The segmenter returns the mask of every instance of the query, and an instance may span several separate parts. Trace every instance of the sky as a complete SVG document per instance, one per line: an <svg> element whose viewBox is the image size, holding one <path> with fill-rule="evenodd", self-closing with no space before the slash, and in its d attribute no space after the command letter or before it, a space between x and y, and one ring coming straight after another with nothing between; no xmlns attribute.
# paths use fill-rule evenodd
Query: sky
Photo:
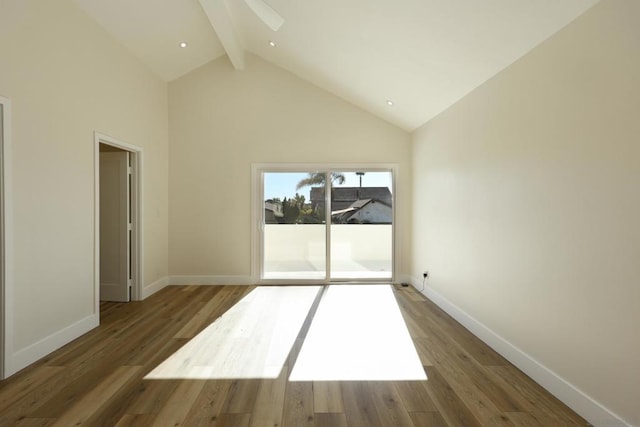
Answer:
<svg viewBox="0 0 640 427"><path fill-rule="evenodd" d="M298 182L308 176L308 173L286 172L268 172L264 174L264 196L265 200L277 197L281 199L285 197L290 198L295 196L296 192L304 196L307 201L310 200L310 187L304 187L297 191L295 189ZM390 191L393 191L392 185L391 172L366 172L362 179L362 187L388 187ZM359 176L354 172L343 172L347 180L342 184L333 186L340 187L359 187Z"/></svg>

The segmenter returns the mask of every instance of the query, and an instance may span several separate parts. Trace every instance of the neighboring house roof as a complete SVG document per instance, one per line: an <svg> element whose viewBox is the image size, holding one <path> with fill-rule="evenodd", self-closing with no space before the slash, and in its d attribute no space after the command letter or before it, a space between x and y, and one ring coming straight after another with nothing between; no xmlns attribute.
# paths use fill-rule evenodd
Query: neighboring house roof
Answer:
<svg viewBox="0 0 640 427"><path fill-rule="evenodd" d="M364 207L368 204L372 202L377 202L382 204L388 207L391 207L391 205L380 200L374 199L361 199L363 200L358 200L351 204L348 208L337 210L331 212L332 215L337 215L346 213L350 212L354 212Z"/></svg>
<svg viewBox="0 0 640 427"><path fill-rule="evenodd" d="M281 205L274 203L266 201L265 202L265 210L267 210L273 212L274 217L282 217L284 216L281 208Z"/></svg>
<svg viewBox="0 0 640 427"><path fill-rule="evenodd" d="M382 201L375 199L365 199L361 200L357 200L348 207L344 209L336 210L331 212L332 217L339 223L347 223L353 217L361 210L365 207L370 204L378 204L388 208L389 217L384 219L382 222L387 223L392 221L391 205Z"/></svg>
<svg viewBox="0 0 640 427"><path fill-rule="evenodd" d="M388 187L334 187L332 190L332 207L335 211L345 209L351 207L353 203L364 200L376 200L384 203L389 206L392 206L392 194ZM312 187L310 193L310 198L311 204L314 209L318 206L324 206L324 187Z"/></svg>

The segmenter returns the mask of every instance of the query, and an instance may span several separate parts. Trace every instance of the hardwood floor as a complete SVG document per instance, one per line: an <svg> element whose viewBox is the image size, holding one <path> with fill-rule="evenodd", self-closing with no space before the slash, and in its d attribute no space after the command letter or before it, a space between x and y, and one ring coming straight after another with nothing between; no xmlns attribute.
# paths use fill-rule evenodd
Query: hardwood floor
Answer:
<svg viewBox="0 0 640 427"><path fill-rule="evenodd" d="M319 304L289 377L289 381L373 381L404 380L423 381L427 379L425 371L394 295L394 291L392 285L366 284L342 284L327 287Z"/></svg>
<svg viewBox="0 0 640 427"><path fill-rule="evenodd" d="M320 296L322 286L262 286L254 289L236 304L194 337L186 336L190 341L146 376L146 380L179 379L228 379L277 378L290 354L294 344L315 302ZM203 309L199 313L209 313ZM419 363L418 368L423 369Z"/></svg>
<svg viewBox="0 0 640 427"><path fill-rule="evenodd" d="M101 303L101 323L99 327L0 384L0 426L96 425L105 426L281 426L476 426L480 425L537 426L589 425L585 421L487 346L412 288L394 288L395 295L428 376L428 381L289 382L288 378L311 321L311 315L306 321L280 376L276 379L170 380L143 380L144 376L237 302L254 288L235 286L211 287L182 286L166 288L141 303Z"/></svg>

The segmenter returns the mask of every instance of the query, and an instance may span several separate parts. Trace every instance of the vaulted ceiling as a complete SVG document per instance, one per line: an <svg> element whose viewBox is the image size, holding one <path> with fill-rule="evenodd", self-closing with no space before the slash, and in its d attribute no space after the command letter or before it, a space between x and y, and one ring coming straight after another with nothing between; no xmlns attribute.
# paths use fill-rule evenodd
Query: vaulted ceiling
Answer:
<svg viewBox="0 0 640 427"><path fill-rule="evenodd" d="M244 52L250 52L408 131L420 126L525 54L595 4L598 0L258 0L74 0L79 6L164 80L171 81L212 60L227 54L238 72L242 72ZM277 32L268 27L247 4L264 2L285 20ZM188 43L181 49L180 42Z"/></svg>

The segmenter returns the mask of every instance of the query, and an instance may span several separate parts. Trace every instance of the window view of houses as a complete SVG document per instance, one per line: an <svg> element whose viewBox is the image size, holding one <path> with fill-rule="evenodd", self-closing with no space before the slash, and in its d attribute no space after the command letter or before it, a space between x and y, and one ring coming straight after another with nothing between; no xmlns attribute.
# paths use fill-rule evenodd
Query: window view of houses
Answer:
<svg viewBox="0 0 640 427"><path fill-rule="evenodd" d="M346 173L332 172L331 176L332 182L330 211L332 224L392 224L393 216L391 182L386 186L368 186L362 182L367 173L361 172L351 172L358 178L358 186L348 186ZM325 173L308 173L306 177L300 179L296 184L296 191L294 195L268 198L264 201L265 219L265 224L326 224L325 187ZM380 174L389 175L389 173L371 172L370 174ZM302 194L305 189L308 196Z"/></svg>
<svg viewBox="0 0 640 427"><path fill-rule="evenodd" d="M263 174L264 213L262 277L266 279L309 279L322 280L327 277L339 279L388 279L392 278L393 254L393 189L391 172L334 172L328 174L324 172L298 173L294 172L268 172ZM329 239L327 233L327 225L331 226ZM326 192L330 187L330 196L327 201ZM327 177L332 182L326 186Z"/></svg>

